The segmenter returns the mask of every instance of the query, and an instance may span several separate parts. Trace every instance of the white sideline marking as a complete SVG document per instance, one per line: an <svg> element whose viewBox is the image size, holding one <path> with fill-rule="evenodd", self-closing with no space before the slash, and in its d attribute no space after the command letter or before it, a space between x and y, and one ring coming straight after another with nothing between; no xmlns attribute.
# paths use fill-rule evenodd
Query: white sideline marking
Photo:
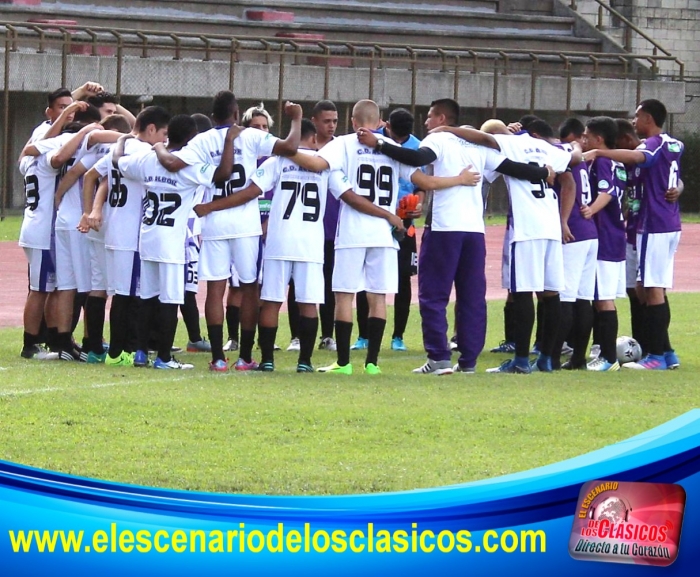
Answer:
<svg viewBox="0 0 700 577"><path fill-rule="evenodd" d="M58 392L65 391L84 390L105 388L121 386L128 386L140 384L147 384L149 381L140 380L122 381L116 380L112 382L102 383L96 383L88 386L70 387L48 387L33 389L5 390L0 392L0 397L5 397L27 395L42 393ZM195 377L201 377L205 375L193 375L186 377L178 377L170 380L167 382L178 382Z"/></svg>

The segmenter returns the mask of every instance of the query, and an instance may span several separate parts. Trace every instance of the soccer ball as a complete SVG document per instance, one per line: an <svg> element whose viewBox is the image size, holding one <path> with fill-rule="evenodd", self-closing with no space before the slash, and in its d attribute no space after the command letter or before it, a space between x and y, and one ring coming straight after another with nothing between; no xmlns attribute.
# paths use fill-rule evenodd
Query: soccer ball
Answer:
<svg viewBox="0 0 700 577"><path fill-rule="evenodd" d="M642 349L639 343L634 338L627 336L620 336L616 342L616 351L618 360L621 364L631 362L636 362L640 360L642 356Z"/></svg>

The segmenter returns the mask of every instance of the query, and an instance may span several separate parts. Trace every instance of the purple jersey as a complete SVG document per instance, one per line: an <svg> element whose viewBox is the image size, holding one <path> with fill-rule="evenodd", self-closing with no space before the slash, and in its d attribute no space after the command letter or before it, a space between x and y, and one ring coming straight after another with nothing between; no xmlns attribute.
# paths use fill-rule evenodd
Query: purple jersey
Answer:
<svg viewBox="0 0 700 577"><path fill-rule="evenodd" d="M334 241L336 234L338 224L340 205L340 200L335 198L331 193L327 197L326 207L324 215L324 237L326 241Z"/></svg>
<svg viewBox="0 0 700 577"><path fill-rule="evenodd" d="M626 243L624 219L622 212L622 198L626 186L627 172L623 165L606 158L598 157L590 167L590 182L593 203L602 194L609 194L613 197L604 208L594 216L599 238L598 260L617 262L626 261Z"/></svg>
<svg viewBox="0 0 700 577"><path fill-rule="evenodd" d="M642 187L640 177L642 169L637 166L632 167L627 167L627 179L626 200L627 204L626 227L626 235L627 243L636 247L636 238L641 200Z"/></svg>
<svg viewBox="0 0 700 577"><path fill-rule="evenodd" d="M665 134L660 134L649 138L636 149L645 154L646 161L638 166L642 167L641 178L643 186L637 233L663 233L681 231L680 211L678 203L670 203L665 200L667 190L677 187L680 174L680 159L684 149L683 143Z"/></svg>
<svg viewBox="0 0 700 577"><path fill-rule="evenodd" d="M567 222L569 229L575 240L570 242L577 242L599 238L598 237L597 229L594 221L583 218L580 211L583 205L588 205L591 201L591 189L589 179L588 168L586 162L582 162L570 169L576 185L576 191L575 202ZM570 144L555 144L556 146L570 153L573 148ZM558 196L561 199L560 191L561 187L557 182L555 189Z"/></svg>

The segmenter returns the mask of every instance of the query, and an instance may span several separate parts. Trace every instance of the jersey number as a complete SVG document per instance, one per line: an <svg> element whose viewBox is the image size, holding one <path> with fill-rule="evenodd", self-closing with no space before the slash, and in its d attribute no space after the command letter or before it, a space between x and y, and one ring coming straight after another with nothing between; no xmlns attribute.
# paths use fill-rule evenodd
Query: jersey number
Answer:
<svg viewBox="0 0 700 577"><path fill-rule="evenodd" d="M149 226L156 224L162 226L173 227L175 220L170 215L181 206L181 198L179 194L175 193L163 193L159 194L148 190L145 201L145 210L143 219L143 223ZM161 206L162 203L170 203L169 205Z"/></svg>
<svg viewBox="0 0 700 577"><path fill-rule="evenodd" d="M245 185L246 180L245 168L239 164L234 164L232 170L231 176L228 181L215 183L216 192L213 196L213 199L217 199L226 197L232 194Z"/></svg>
<svg viewBox="0 0 700 577"><path fill-rule="evenodd" d="M367 197L370 202L375 203L375 198L379 198L377 204L380 206L391 206L393 198L393 171L391 167L387 166L381 166L376 169L373 165L361 164L358 168L357 176L358 194Z"/></svg>
<svg viewBox="0 0 700 577"><path fill-rule="evenodd" d="M108 201L109 205L113 208L119 208L124 207L127 201L127 193L128 193L126 185L121 183L121 173L116 169L112 169L111 173L112 179L112 186L109 194Z"/></svg>
<svg viewBox="0 0 700 577"><path fill-rule="evenodd" d="M669 176L668 189L669 190L677 188L678 184L678 179L679 167L678 162L674 160L671 163Z"/></svg>
<svg viewBox="0 0 700 577"><path fill-rule="evenodd" d="M591 204L592 200L592 194L589 177L587 170L580 170L581 184L581 201L582 205L587 205Z"/></svg>
<svg viewBox="0 0 700 577"><path fill-rule="evenodd" d="M533 180L529 181L535 186L531 190L533 197L537 199L541 199L545 198L546 194L546 190L548 186L544 181L540 180ZM528 164L536 166L542 166L536 162L529 162Z"/></svg>
<svg viewBox="0 0 700 577"><path fill-rule="evenodd" d="M40 199L38 178L34 175L30 175L25 178L26 209L27 207L31 212L37 209Z"/></svg>
<svg viewBox="0 0 700 577"><path fill-rule="evenodd" d="M285 192L291 192L291 197L283 216L283 220L288 220L291 216L298 198L300 198L304 207L311 208L311 212L303 211L303 221L312 222L317 222L320 215L320 207L319 190L317 184L313 182L309 182L303 185L298 182L286 181L281 183L281 190Z"/></svg>

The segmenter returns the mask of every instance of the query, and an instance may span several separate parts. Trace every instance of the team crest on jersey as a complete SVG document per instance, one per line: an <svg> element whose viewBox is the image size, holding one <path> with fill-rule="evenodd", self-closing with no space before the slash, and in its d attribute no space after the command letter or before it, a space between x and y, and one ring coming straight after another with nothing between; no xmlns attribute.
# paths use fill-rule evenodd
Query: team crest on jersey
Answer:
<svg viewBox="0 0 700 577"><path fill-rule="evenodd" d="M200 169L200 173L204 173L208 170L210 165L208 164L204 164Z"/></svg>
<svg viewBox="0 0 700 577"><path fill-rule="evenodd" d="M610 185L606 180L603 180L599 181L599 190L604 190L609 188L610 186Z"/></svg>
<svg viewBox="0 0 700 577"><path fill-rule="evenodd" d="M256 176L261 177L263 176L265 171L262 169L258 169L256 172Z"/></svg>
<svg viewBox="0 0 700 577"><path fill-rule="evenodd" d="M676 142L673 142L669 143L668 148L670 152L677 153L681 152L681 148L680 143Z"/></svg>
<svg viewBox="0 0 700 577"><path fill-rule="evenodd" d="M616 177L621 181L626 182L627 180L627 172L625 168L623 167L617 167L616 170Z"/></svg>

